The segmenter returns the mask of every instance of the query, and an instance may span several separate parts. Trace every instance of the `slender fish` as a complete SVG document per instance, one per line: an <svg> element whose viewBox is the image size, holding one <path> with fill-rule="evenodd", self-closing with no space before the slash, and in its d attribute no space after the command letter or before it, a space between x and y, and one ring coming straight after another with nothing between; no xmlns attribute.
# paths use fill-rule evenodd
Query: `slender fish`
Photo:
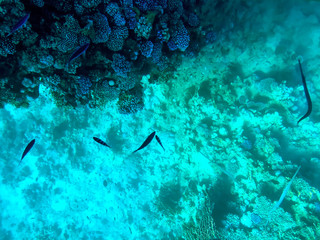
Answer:
<svg viewBox="0 0 320 240"><path fill-rule="evenodd" d="M164 151L165 151L165 149L162 144L160 138L156 135L155 135L157 142L160 144Z"/></svg>
<svg viewBox="0 0 320 240"><path fill-rule="evenodd" d="M139 148L132 153L134 153L142 149L148 145L152 140L154 137L156 132L155 131L151 133Z"/></svg>
<svg viewBox="0 0 320 240"><path fill-rule="evenodd" d="M109 145L100 139L96 137L93 137L93 140L100 144L105 146L111 148Z"/></svg>
<svg viewBox="0 0 320 240"><path fill-rule="evenodd" d="M269 212L268 214L270 217L270 213L274 211L274 210L278 208L284 199L290 188L292 183L295 178L301 167L302 166L299 166L294 175L287 185L283 191L279 200Z"/></svg>
<svg viewBox="0 0 320 240"><path fill-rule="evenodd" d="M301 73L302 81L303 85L306 98L308 106L308 109L305 115L301 117L297 123L298 125L299 123L299 122L306 118L311 114L312 110L312 103L308 90L304 74L303 73L303 72L300 60L298 60L299 64L300 71Z"/></svg>
<svg viewBox="0 0 320 240"><path fill-rule="evenodd" d="M81 55L85 53L85 52L88 48L90 44L91 43L87 43L87 44L81 46L75 51L73 53L69 59L68 62L68 64L77 58Z"/></svg>
<svg viewBox="0 0 320 240"><path fill-rule="evenodd" d="M27 13L24 17L19 20L13 27L9 34L8 33L7 37L14 33L16 31L20 28L26 23L30 16L30 13Z"/></svg>
<svg viewBox="0 0 320 240"><path fill-rule="evenodd" d="M23 153L20 161L18 165L19 166L22 160L31 149L33 146L35 142L35 139L34 139L30 142L29 143L25 149Z"/></svg>

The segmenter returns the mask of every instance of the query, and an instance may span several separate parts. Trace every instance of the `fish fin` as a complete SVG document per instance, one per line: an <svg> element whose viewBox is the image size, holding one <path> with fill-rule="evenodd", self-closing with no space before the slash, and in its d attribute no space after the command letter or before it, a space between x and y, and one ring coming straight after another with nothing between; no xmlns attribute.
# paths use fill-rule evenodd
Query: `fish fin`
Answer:
<svg viewBox="0 0 320 240"><path fill-rule="evenodd" d="M156 134L155 136L158 143L162 148L165 152L165 148L164 148L160 139Z"/></svg>

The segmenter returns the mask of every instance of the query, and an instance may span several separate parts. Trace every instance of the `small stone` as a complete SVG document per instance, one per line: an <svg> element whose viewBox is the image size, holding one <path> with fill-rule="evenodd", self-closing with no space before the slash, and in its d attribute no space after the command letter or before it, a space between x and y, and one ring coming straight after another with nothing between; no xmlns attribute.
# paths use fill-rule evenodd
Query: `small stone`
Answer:
<svg viewBox="0 0 320 240"><path fill-rule="evenodd" d="M109 86L114 86L115 84L116 83L112 80L109 80L108 82Z"/></svg>

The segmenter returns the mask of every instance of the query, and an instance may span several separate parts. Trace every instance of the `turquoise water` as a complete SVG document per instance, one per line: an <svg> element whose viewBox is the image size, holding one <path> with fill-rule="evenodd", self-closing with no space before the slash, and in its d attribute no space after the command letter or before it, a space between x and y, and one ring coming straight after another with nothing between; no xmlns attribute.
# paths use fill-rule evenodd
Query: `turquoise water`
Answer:
<svg viewBox="0 0 320 240"><path fill-rule="evenodd" d="M222 8L212 8L213 1L202 2L198 9L203 29L208 26L216 31L217 40L203 45L193 57L186 50L168 59L174 70L153 73L142 69L136 80L140 88L144 105L137 113L124 114L119 111L117 98L111 99L96 107L85 102L75 106L63 105L52 91L52 86L38 81L38 97L24 96L23 105L11 100L6 101L8 85L1 84L0 135L1 152L0 163L0 239L142 239L197 239L201 240L224 239L320 239L320 147L319 132L320 22L320 1L268 1L220 1ZM308 108L298 61L300 59L313 106L311 114L297 124ZM134 153L154 130L161 141L164 148L154 139L144 148ZM1 69L20 52L17 46L15 55L1 56ZM22 153L33 138L36 142L20 163ZM110 148L93 141L94 136L106 142ZM32 20L20 31L31 31ZM39 78L39 72L27 68L27 72ZM91 57L79 57L75 65ZM1 82L7 78L1 75ZM71 52L65 54L67 60ZM9 1L0 1L4 5Z"/></svg>

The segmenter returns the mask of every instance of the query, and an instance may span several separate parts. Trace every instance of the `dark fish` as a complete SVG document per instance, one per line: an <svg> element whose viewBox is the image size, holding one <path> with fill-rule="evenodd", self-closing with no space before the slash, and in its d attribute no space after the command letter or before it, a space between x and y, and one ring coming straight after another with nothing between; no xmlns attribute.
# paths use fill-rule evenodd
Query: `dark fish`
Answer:
<svg viewBox="0 0 320 240"><path fill-rule="evenodd" d="M68 63L72 62L73 60L77 58L81 55L85 53L85 52L88 48L90 44L91 43L88 43L84 45L79 47L71 56L68 61Z"/></svg>
<svg viewBox="0 0 320 240"><path fill-rule="evenodd" d="M134 153L142 149L148 145L152 140L154 137L156 132L155 131L151 133L139 148L132 153Z"/></svg>
<svg viewBox="0 0 320 240"><path fill-rule="evenodd" d="M305 115L301 117L297 123L298 125L299 123L299 122L306 118L311 114L312 110L312 103L308 90L304 74L303 73L303 72L300 60L298 60L299 64L300 71L301 73L302 81L303 85L306 98L308 106L308 109Z"/></svg>
<svg viewBox="0 0 320 240"><path fill-rule="evenodd" d="M158 143L160 144L164 151L165 151L165 149L162 144L160 139L157 135L155 136Z"/></svg>
<svg viewBox="0 0 320 240"><path fill-rule="evenodd" d="M26 23L30 16L30 13L29 13L26 15L17 22L14 26L10 32L7 36L7 37L9 36L20 28Z"/></svg>
<svg viewBox="0 0 320 240"><path fill-rule="evenodd" d="M96 142L105 146L111 148L109 145L100 139L96 137L93 137L94 141L96 141Z"/></svg>
<svg viewBox="0 0 320 240"><path fill-rule="evenodd" d="M31 149L33 146L35 142L35 139L33 139L27 146L24 151L22 155L21 159L18 165L20 165L20 164L22 160Z"/></svg>

